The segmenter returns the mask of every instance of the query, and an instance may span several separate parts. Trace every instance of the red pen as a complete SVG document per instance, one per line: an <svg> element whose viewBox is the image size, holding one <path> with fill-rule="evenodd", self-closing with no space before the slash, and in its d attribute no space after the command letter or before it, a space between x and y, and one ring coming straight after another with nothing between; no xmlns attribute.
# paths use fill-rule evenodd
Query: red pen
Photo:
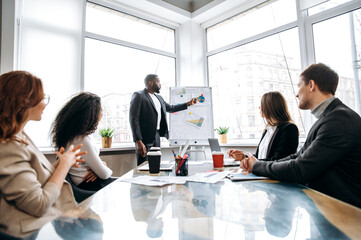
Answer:
<svg viewBox="0 0 361 240"><path fill-rule="evenodd" d="M178 166L177 170L176 171L177 174L184 163L185 161L185 160L188 156L185 154L181 162Z"/></svg>

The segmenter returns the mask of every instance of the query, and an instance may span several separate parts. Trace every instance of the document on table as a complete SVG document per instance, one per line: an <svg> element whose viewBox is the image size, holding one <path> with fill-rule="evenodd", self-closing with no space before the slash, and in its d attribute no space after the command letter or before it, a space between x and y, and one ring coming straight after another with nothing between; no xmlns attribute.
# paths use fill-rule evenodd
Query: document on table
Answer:
<svg viewBox="0 0 361 240"><path fill-rule="evenodd" d="M253 180L258 180L269 179L268 177L258 176L252 173L244 172L240 172L236 173L233 173L229 174L228 179L229 177L232 181L236 181Z"/></svg>
<svg viewBox="0 0 361 240"><path fill-rule="evenodd" d="M120 181L126 182L143 185L150 186L162 186L170 184L184 184L186 181L187 180L183 177L160 176L151 176L145 175L147 176L140 176L128 179L124 179Z"/></svg>
<svg viewBox="0 0 361 240"><path fill-rule="evenodd" d="M203 165L205 163L209 163L209 161L188 161L188 165Z"/></svg>
<svg viewBox="0 0 361 240"><path fill-rule="evenodd" d="M199 182L208 183L215 183L221 180L231 173L231 171L211 171L207 172L204 172L198 173L192 176L187 177L187 181Z"/></svg>
<svg viewBox="0 0 361 240"><path fill-rule="evenodd" d="M120 181L126 182L143 185L150 186L162 186L170 184L183 184L187 181L199 182L208 183L215 183L221 180L231 173L231 171L212 171L208 172L204 172L195 174L195 175L183 177L177 176L178 177L172 176L140 176L128 179L124 179Z"/></svg>

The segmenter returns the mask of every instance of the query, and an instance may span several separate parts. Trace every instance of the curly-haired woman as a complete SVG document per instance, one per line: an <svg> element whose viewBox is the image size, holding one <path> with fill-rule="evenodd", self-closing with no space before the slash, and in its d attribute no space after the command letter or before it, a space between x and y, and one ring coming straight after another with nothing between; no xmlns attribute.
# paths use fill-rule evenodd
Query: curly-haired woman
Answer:
<svg viewBox="0 0 361 240"><path fill-rule="evenodd" d="M58 114L52 125L52 130L51 130L53 145L58 149L62 146L68 146L76 144L82 144L82 149L87 151L87 155L83 157L84 162L80 163L78 167L72 167L69 172L72 181L79 188L87 190L96 191L107 185L116 179L115 178L111 178L112 170L106 166L105 162L102 161L99 156L99 150L90 136L97 128L97 126L102 116L101 99L97 95L87 92L83 92L76 95L65 104ZM89 178L90 174L93 176Z"/></svg>
<svg viewBox="0 0 361 240"><path fill-rule="evenodd" d="M64 181L71 166L77 164L83 152L79 152L80 145L74 148L71 144L66 152L63 147L57 152L58 160L52 164L47 159L24 132L24 128L28 121L40 121L44 110L50 98L44 94L41 80L26 71L13 71L0 75L0 214L0 239L13 239L7 235L19 238L27 237L35 231L67 210L77 207L69 182Z"/></svg>

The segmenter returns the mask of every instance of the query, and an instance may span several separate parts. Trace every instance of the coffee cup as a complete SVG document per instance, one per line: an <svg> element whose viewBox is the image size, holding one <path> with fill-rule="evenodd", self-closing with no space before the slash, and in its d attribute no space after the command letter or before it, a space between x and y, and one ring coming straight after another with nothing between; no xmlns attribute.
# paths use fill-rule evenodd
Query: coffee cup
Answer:
<svg viewBox="0 0 361 240"><path fill-rule="evenodd" d="M161 151L161 148L159 147L151 147L149 151Z"/></svg>
<svg viewBox="0 0 361 240"><path fill-rule="evenodd" d="M223 166L224 154L221 152L212 152L213 164L214 168L223 168Z"/></svg>
<svg viewBox="0 0 361 240"><path fill-rule="evenodd" d="M148 159L149 168L149 172L152 174L156 174L159 173L160 169L160 167L161 155L162 155L160 151L151 151L147 153Z"/></svg>

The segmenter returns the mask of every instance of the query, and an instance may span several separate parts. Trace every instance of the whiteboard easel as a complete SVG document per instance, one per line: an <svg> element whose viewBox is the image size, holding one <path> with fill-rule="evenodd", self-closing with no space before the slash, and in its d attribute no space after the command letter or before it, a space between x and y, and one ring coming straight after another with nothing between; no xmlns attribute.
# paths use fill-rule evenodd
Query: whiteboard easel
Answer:
<svg viewBox="0 0 361 240"><path fill-rule="evenodd" d="M170 103L173 105L179 104L190 101L193 97L199 98L196 104L185 110L170 114L169 135L169 139L170 145L180 146L185 145L189 142L189 146L204 145L208 145L208 138L212 138L214 134L213 116L212 95L212 89L209 87L170 87ZM190 149L193 151L198 151L200 150Z"/></svg>
<svg viewBox="0 0 361 240"><path fill-rule="evenodd" d="M203 152L204 158L204 160L207 160L206 155L205 147L203 145L201 149L193 149L192 146L190 146L191 141L189 139L184 146L180 145L179 148L179 152L181 157L183 158L184 154L187 152ZM187 148L191 147L190 148L190 149Z"/></svg>

